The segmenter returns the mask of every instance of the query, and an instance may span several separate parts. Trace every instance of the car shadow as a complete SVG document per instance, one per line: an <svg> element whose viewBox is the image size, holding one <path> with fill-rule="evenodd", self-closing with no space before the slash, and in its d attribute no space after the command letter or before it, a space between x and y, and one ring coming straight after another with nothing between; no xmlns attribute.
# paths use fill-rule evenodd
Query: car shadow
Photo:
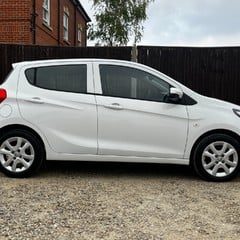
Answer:
<svg viewBox="0 0 240 240"><path fill-rule="evenodd" d="M161 178L175 178L198 179L193 170L189 166L175 165L171 165L148 163L131 163L93 162L89 162L55 161L47 161L42 170L37 174L42 176L45 175L49 175L53 176L55 174L59 175L59 174L67 176L70 175L88 175L110 177L128 177Z"/></svg>

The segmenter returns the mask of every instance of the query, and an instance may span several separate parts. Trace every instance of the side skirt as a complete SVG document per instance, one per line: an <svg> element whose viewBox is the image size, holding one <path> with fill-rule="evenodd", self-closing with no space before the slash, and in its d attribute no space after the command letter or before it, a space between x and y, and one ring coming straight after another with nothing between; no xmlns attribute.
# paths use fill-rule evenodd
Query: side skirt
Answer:
<svg viewBox="0 0 240 240"><path fill-rule="evenodd" d="M57 154L54 156L48 156L47 160L68 161L68 160L75 161L82 161L111 162L126 162L147 163L153 163L170 164L189 165L189 159L183 159L163 158L143 157L127 156L123 156L103 155L99 155L77 154Z"/></svg>

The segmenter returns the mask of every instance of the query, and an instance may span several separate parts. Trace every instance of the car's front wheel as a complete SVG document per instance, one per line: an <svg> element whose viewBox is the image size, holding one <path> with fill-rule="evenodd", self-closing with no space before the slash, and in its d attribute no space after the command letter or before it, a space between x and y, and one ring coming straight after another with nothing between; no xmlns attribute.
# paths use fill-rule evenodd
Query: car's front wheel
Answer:
<svg viewBox="0 0 240 240"><path fill-rule="evenodd" d="M231 179L235 177L239 170L240 166L240 162L239 155L240 151L239 142L231 136L224 134L215 134L208 136L201 140L198 144L194 152L193 157L193 166L195 170L199 176L206 180L213 181L226 181Z"/></svg>
<svg viewBox="0 0 240 240"><path fill-rule="evenodd" d="M12 130L0 136L0 167L3 173L4 173L8 176L13 177L27 177L40 168L44 158L44 150L42 145L38 138L30 132L23 130Z"/></svg>

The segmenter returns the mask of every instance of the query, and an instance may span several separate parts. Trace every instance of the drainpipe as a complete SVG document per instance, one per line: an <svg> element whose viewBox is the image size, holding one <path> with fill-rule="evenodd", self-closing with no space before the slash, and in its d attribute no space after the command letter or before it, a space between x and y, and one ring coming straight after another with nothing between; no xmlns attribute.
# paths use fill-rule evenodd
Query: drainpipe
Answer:
<svg viewBox="0 0 240 240"><path fill-rule="evenodd" d="M61 38L60 40L61 34L61 28L60 30L61 26L61 9L60 4L61 4L60 0L58 0L58 44L60 47L61 43Z"/></svg>
<svg viewBox="0 0 240 240"><path fill-rule="evenodd" d="M75 5L75 6L74 10L75 8L74 13L74 28L75 26L74 33L74 46L76 46L76 42L77 34L76 35L77 29L77 18L76 20L77 12L77 5Z"/></svg>
<svg viewBox="0 0 240 240"><path fill-rule="evenodd" d="M32 42L35 46L36 42L36 18L38 15L36 12L36 0L33 0L32 3L32 15L31 13L32 17L32 30L31 28L32 32L32 41L34 42Z"/></svg>

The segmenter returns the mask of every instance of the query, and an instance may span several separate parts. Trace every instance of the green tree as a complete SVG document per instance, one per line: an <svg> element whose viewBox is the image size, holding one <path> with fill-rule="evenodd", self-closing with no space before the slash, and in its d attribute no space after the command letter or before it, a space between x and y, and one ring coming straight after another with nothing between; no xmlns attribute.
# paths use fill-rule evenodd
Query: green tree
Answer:
<svg viewBox="0 0 240 240"><path fill-rule="evenodd" d="M143 33L143 21L147 19L146 10L147 6L148 8L149 3L155 0L93 0L93 8L95 13L94 15L96 22L95 24L90 24L88 31L88 38L91 40L97 40L99 45L119 46L126 45L132 38L135 44L140 41Z"/></svg>

